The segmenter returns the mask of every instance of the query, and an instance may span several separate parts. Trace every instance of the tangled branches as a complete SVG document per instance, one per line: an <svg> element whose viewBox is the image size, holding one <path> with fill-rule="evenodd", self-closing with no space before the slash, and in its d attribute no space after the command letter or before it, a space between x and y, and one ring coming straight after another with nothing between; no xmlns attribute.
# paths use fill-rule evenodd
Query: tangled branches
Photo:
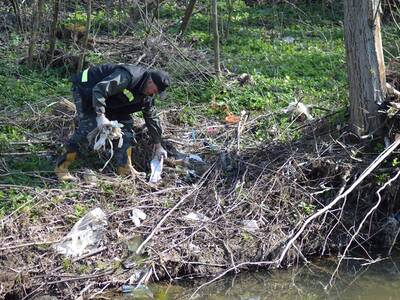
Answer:
<svg viewBox="0 0 400 300"><path fill-rule="evenodd" d="M49 291L61 298L67 299L90 293L93 297L107 288L117 287L127 282L136 283L151 280L174 279L196 274L201 276L216 275L214 281L230 272L259 267L272 267L293 265L311 256L339 250L339 245L365 244L378 229L375 221L367 231L353 230L355 222L362 219L370 209L369 201L362 198L375 188L370 183L361 188L357 184L369 174L355 179L358 172L368 166L374 155L363 154L362 159L354 157L354 149L368 153L366 144L348 144L348 134L326 129L327 123L322 119L305 126L302 139L288 143L276 141L268 144L250 143L252 130L259 120L270 115L253 118L243 114L238 125L224 125L219 122L200 118L201 124L194 128L175 125L176 108L161 113L166 129L166 147L173 158L166 167L162 184L157 186L148 183L142 178L121 178L111 174L113 168L108 168L105 174L93 174L81 169L78 174L79 182L65 186L59 185L52 174L33 170L25 175L41 179L34 185L0 183L5 197L12 200L18 193L27 199L16 206L2 218L0 235L1 245L0 273L8 278L2 285L3 292L27 298ZM107 233L96 250L74 258L67 258L55 252L52 246L65 236L75 222L86 212L95 207L100 207L107 213L108 223ZM68 130L70 114L53 114L48 108L30 107L37 112L31 120L21 119L11 120L22 127L38 127L33 133L46 131L43 126L51 126L52 130L47 137L49 142L60 141L61 133ZM137 121L138 141L136 148L136 159L146 171L149 144L146 133ZM148 217L138 226L134 225L131 216L132 209L141 209ZM193 153L201 157L204 162L190 163L181 158ZM5 170L9 170L10 160L4 160ZM313 134L316 130L327 133L317 137ZM49 123L37 122L52 117ZM350 197L352 189L359 197ZM344 200L341 206L337 206L338 199ZM5 172L1 179L11 175ZM346 186L353 181L351 188Z"/></svg>

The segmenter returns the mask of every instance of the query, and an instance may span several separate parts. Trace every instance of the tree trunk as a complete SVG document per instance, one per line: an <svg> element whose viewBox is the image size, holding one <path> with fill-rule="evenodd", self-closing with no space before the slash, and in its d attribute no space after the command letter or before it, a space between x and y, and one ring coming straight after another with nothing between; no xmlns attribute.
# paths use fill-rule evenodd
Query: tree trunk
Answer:
<svg viewBox="0 0 400 300"><path fill-rule="evenodd" d="M228 17L226 26L225 37L226 41L229 37L229 32L232 21L232 16L233 6L232 1L234 0L227 0Z"/></svg>
<svg viewBox="0 0 400 300"><path fill-rule="evenodd" d="M217 0L212 0L212 22L214 41L214 66L216 75L219 77L221 72L220 65L220 45L219 40L218 21L217 4Z"/></svg>
<svg viewBox="0 0 400 300"><path fill-rule="evenodd" d="M49 48L48 65L51 65L54 55L56 40L56 35L58 20L59 12L60 10L61 0L54 0L53 3L53 15L50 32L49 44Z"/></svg>
<svg viewBox="0 0 400 300"><path fill-rule="evenodd" d="M185 15L182 21L182 23L180 27L179 32L180 35L184 35L185 32L187 28L191 17L193 13L194 8L196 1L197 0L190 0L185 11Z"/></svg>
<svg viewBox="0 0 400 300"><path fill-rule="evenodd" d="M378 134L381 126L381 122L378 113L378 105L384 101L386 94L386 81L380 27L380 0L345 0L345 15L344 20L347 63L349 86L350 112L350 126L355 133L360 136Z"/></svg>
<svg viewBox="0 0 400 300"><path fill-rule="evenodd" d="M18 0L11 0L12 5L13 9L14 12L17 20L18 26L18 28L19 32L23 33L24 31L21 15L21 14L19 6Z"/></svg>
<svg viewBox="0 0 400 300"><path fill-rule="evenodd" d="M78 73L82 71L84 61L85 57L85 52L87 47L89 35L91 24L91 14L92 6L91 8L92 2L91 0L88 0L87 5L87 18L86 22L85 35L83 40L81 54L79 59L77 71Z"/></svg>
<svg viewBox="0 0 400 300"><path fill-rule="evenodd" d="M33 63L33 57L36 45L38 33L39 33L39 26L40 18L42 14L43 0L36 0L38 1L33 4L35 6L34 7L32 15L32 24L31 37L29 46L28 51L28 67L32 69Z"/></svg>

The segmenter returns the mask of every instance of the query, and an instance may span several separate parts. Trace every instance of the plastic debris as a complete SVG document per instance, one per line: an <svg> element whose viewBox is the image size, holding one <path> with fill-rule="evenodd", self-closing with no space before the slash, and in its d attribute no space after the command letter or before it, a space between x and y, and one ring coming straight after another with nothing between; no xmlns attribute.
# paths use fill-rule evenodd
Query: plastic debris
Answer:
<svg viewBox="0 0 400 300"><path fill-rule="evenodd" d="M137 227L141 225L141 220L145 220L147 216L142 210L135 208L133 208L131 213L130 215L131 219L135 225Z"/></svg>
<svg viewBox="0 0 400 300"><path fill-rule="evenodd" d="M56 251L61 254L68 256L79 256L83 254L87 251L90 251L97 248L97 244L99 243L103 236L107 225L107 219L106 215L103 210L99 208L95 208L89 212L76 223L66 237L59 243L54 246Z"/></svg>
<svg viewBox="0 0 400 300"><path fill-rule="evenodd" d="M208 142L207 140L203 140L202 142L205 147L210 150L217 150L217 146Z"/></svg>
<svg viewBox="0 0 400 300"><path fill-rule="evenodd" d="M221 132L222 128L221 130L221 127L211 126L209 127L207 127L207 134L212 136L215 135L216 135Z"/></svg>
<svg viewBox="0 0 400 300"><path fill-rule="evenodd" d="M124 284L126 285L122 285L121 289L122 293L127 293L131 294L134 299L138 298L139 299L153 299L154 297L154 295L152 291L145 285L140 285L136 286L128 284Z"/></svg>
<svg viewBox="0 0 400 300"><path fill-rule="evenodd" d="M250 74L245 73L241 74L238 78L238 82L239 80L240 85L242 85L242 86L246 84L253 84L254 82L253 78Z"/></svg>
<svg viewBox="0 0 400 300"><path fill-rule="evenodd" d="M125 126L117 121L111 121L110 125L104 126L100 129L96 128L90 132L87 136L88 141L91 146L93 143L93 148L95 151L106 150L106 143L108 142L110 149L110 156L109 158L101 169L98 170L103 171L108 164L111 160L114 154L114 148L112 140L118 140L118 148L121 148L123 144L123 133L121 128Z"/></svg>
<svg viewBox="0 0 400 300"><path fill-rule="evenodd" d="M201 248L198 246L192 243L189 243L188 247L191 252L194 253L199 253L201 252Z"/></svg>
<svg viewBox="0 0 400 300"><path fill-rule="evenodd" d="M190 212L190 213L186 215L183 217L185 220L201 222L206 222L210 220L208 217L200 213L194 212Z"/></svg>
<svg viewBox="0 0 400 300"><path fill-rule="evenodd" d="M244 229L247 231L251 232L255 232L255 231L259 230L259 226L257 221L255 220L243 220Z"/></svg>
<svg viewBox="0 0 400 300"><path fill-rule="evenodd" d="M152 183L156 183L160 181L161 179L161 175L163 167L164 158L162 156L160 160L159 158L155 157L151 160L150 165L151 169L151 173L149 181Z"/></svg>
<svg viewBox="0 0 400 300"><path fill-rule="evenodd" d="M281 40L287 43L292 43L296 40L294 39L296 38L289 36L285 37Z"/></svg>
<svg viewBox="0 0 400 300"><path fill-rule="evenodd" d="M198 155L194 154L190 154L188 157L189 162L190 160L194 160L198 162L202 162L202 163L204 162L202 158Z"/></svg>
<svg viewBox="0 0 400 300"><path fill-rule="evenodd" d="M135 287L132 285L122 285L121 289L122 293L132 293Z"/></svg>
<svg viewBox="0 0 400 300"><path fill-rule="evenodd" d="M136 282L140 282L139 281L141 278L143 274L143 270L135 270L131 276L129 278L129 283L132 284Z"/></svg>
<svg viewBox="0 0 400 300"><path fill-rule="evenodd" d="M296 112L301 115L305 115L308 120L310 121L314 119L314 118L311 114L309 108L312 106L308 105L303 104L305 103L299 102L292 102L290 103L289 103L288 107L283 110L284 113Z"/></svg>
<svg viewBox="0 0 400 300"><path fill-rule="evenodd" d="M118 148L121 148L123 144L122 132L121 129L124 125L120 123L117 121L111 121L111 123L109 126L105 126L100 130L102 131L98 132L94 139L94 144L93 148L96 152L97 151L103 148L104 149L107 140L111 140L118 139Z"/></svg>
<svg viewBox="0 0 400 300"><path fill-rule="evenodd" d="M231 114L229 114L225 117L225 121L227 124L231 124L231 125L239 123L241 119L241 117L230 113Z"/></svg>
<svg viewBox="0 0 400 300"><path fill-rule="evenodd" d="M194 142L196 139L196 133L195 129L192 129L191 134L191 138Z"/></svg>

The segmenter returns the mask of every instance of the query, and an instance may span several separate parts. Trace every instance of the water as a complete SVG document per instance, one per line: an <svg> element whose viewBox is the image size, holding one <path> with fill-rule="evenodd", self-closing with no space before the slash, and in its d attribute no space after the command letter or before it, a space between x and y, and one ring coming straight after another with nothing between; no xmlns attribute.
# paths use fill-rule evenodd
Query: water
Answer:
<svg viewBox="0 0 400 300"><path fill-rule="evenodd" d="M256 271L241 273L235 276L228 276L208 286L204 287L194 299L215 300L262 300L267 299L288 300L296 299L300 300L323 299L344 299L381 300L400 299L400 251L390 258L384 259L376 263L363 266L366 260L345 260L333 287L329 291L323 288L329 283L332 272L336 265L336 260L330 259L322 259L314 260L311 264L290 270L276 270L269 272ZM118 294L113 296L114 300L154 299L163 300L188 299L199 285L205 282L197 280L184 280L184 281L172 284L154 284L149 286L149 290L142 291L140 296Z"/></svg>

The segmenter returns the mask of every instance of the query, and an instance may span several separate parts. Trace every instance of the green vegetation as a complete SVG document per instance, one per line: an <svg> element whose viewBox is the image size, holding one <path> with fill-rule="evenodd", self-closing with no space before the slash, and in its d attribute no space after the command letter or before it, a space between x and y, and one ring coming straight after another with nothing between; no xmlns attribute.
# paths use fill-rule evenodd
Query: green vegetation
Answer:
<svg viewBox="0 0 400 300"><path fill-rule="evenodd" d="M234 1L231 17L226 2L220 3L221 51L223 66L233 74L249 73L252 77L253 83L240 85L236 77L229 75L219 79L206 79L186 80L179 70L166 68L177 79L170 90L168 99L163 102L158 101L159 107L184 106L177 116L179 124L187 126L196 126L200 114L223 121L228 111L238 115L243 110L249 111L254 115L279 111L293 101L297 100L308 104L312 104L329 111L336 111L347 106L347 89L341 6L337 4L329 11L318 4L311 6L301 3L295 5L284 3L252 7L247 7L243 1ZM62 97L70 98L69 74L63 69L30 70L18 61L26 55L27 37L11 31L8 46L0 49L0 109L16 108L40 102L46 105ZM39 176L51 176L55 161L45 156L35 155L36 152L48 149L47 145L28 144L23 150L34 154L20 157L6 157L7 165L13 173L0 176L0 183L5 184L36 186L42 184ZM199 1L199 8L193 16L183 41L212 58L212 37L209 23L208 2ZM272 136L268 129L274 128L281 133L278 137L282 140L296 139L301 135L290 117L285 115L260 121L253 135L254 140L264 141ZM93 11L93 33L106 32L113 38L123 29L122 22L128 18L128 12L115 11L108 15L101 10ZM17 142L28 141L33 128L0 123L0 153L11 152ZM179 21L184 15L184 7L176 2L170 1L160 6L160 24L172 35L178 33ZM397 44L398 27L384 26L383 43L392 57L399 56ZM70 12L61 19L61 26L84 26L86 19L85 7L78 7L74 12ZM28 199L22 196L6 195L10 200L1 203L0 214L8 213ZM149 36L147 27L139 21L137 26L125 32L135 37ZM93 63L109 62L97 50L88 50L87 57ZM57 41L57 48L75 53L76 49L65 41ZM332 123L344 122L346 118L344 112L333 116ZM104 193L113 194L112 186L102 185ZM61 189L72 189L75 184L62 184ZM314 109L313 115L322 115L325 111ZM77 207L75 216L80 217L84 212ZM313 208L304 206L303 210L310 213ZM196 105L195 112L191 105ZM23 117L30 118L29 114Z"/></svg>
<svg viewBox="0 0 400 300"><path fill-rule="evenodd" d="M17 39L14 47L6 51L0 51L0 55L3 59L0 59L0 84L2 87L0 94L1 99L0 104L0 110L8 106L20 106L26 103L31 103L46 99L53 99L57 97L68 95L70 89L69 80L57 70L49 70L45 72L33 70L30 70L23 65L19 65L17 61L22 53L13 52L24 44L22 39Z"/></svg>
<svg viewBox="0 0 400 300"><path fill-rule="evenodd" d="M226 104L236 113L243 109L261 111L265 110L269 111L285 107L290 102L296 99L308 103L314 103L329 109L344 106L346 102L346 79L344 53L343 31L339 22L341 15L340 10L332 21L329 15L321 16L320 9L311 10L304 6L295 7L289 4L272 5L261 8L250 8L245 6L243 2L236 2L233 9L232 20L229 25L229 34L226 39L228 29L223 30L222 47L222 53L224 64L230 71L238 74L245 73L251 74L254 79L254 85L236 86L232 88L226 88L226 82L212 83L208 90L191 98L200 101L210 101L211 95L215 95L215 100ZM209 49L212 42L208 24L208 16L203 14L195 14L192 20L187 39L196 41L196 47ZM222 5L221 13L227 15L227 8ZM178 11L167 6L168 11ZM169 12L165 17L172 17Z"/></svg>

